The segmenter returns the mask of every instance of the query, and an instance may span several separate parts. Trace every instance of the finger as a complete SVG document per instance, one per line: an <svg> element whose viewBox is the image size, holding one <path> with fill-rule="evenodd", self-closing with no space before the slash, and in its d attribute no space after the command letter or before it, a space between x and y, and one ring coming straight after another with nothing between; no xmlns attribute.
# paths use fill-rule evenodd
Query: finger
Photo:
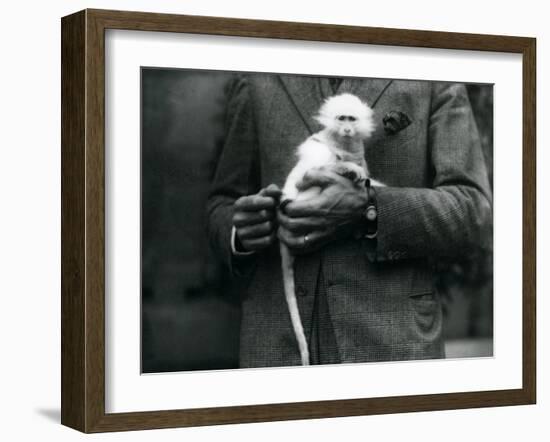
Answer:
<svg viewBox="0 0 550 442"><path fill-rule="evenodd" d="M326 169L314 168L307 171L302 178L296 185L298 190L303 191L311 187L319 187L324 188L328 186L342 181L342 177L336 173Z"/></svg>
<svg viewBox="0 0 550 442"><path fill-rule="evenodd" d="M241 240L241 243L246 250L253 251L261 250L266 248L273 244L276 240L276 236L275 231L269 235L257 238L247 239Z"/></svg>
<svg viewBox="0 0 550 442"><path fill-rule="evenodd" d="M314 250L327 243L328 239L334 235L335 229L330 227L329 229L317 230L312 231L307 234L307 241L304 241L304 245L303 249L309 251Z"/></svg>
<svg viewBox="0 0 550 442"><path fill-rule="evenodd" d="M285 210L286 215L292 218L307 217L323 217L327 216L327 200L325 195L321 194L322 195L301 201L293 201L286 205Z"/></svg>
<svg viewBox="0 0 550 442"><path fill-rule="evenodd" d="M241 227L237 228L237 234L240 240L254 238L270 235L274 230L274 223L271 221L265 221L265 222L258 224Z"/></svg>
<svg viewBox="0 0 550 442"><path fill-rule="evenodd" d="M234 213L233 218L233 224L236 228L240 227L257 224L261 223L265 221L272 220L275 218L275 211L265 209L255 212L238 211Z"/></svg>
<svg viewBox="0 0 550 442"><path fill-rule="evenodd" d="M256 194L239 198L235 203L235 209L237 210L250 211L255 212L264 209L272 209L276 207L277 202L271 197Z"/></svg>
<svg viewBox="0 0 550 442"><path fill-rule="evenodd" d="M306 233L314 230L327 228L329 224L327 217L300 217L296 218L290 217L278 210L277 215L278 224L284 227L288 230L295 233Z"/></svg>
<svg viewBox="0 0 550 442"><path fill-rule="evenodd" d="M277 233L277 237L282 243L286 244L289 248L294 249L298 248L303 246L303 235L298 235L291 232L282 226L279 226Z"/></svg>
<svg viewBox="0 0 550 442"><path fill-rule="evenodd" d="M291 249L296 252L306 252L316 250L327 242L334 235L335 229L331 228L322 230L317 230L304 234L296 234L280 226L277 232L278 239L286 244ZM305 239L307 234L307 240Z"/></svg>
<svg viewBox="0 0 550 442"><path fill-rule="evenodd" d="M274 184L270 184L270 185L260 191L259 193L261 196L265 196L273 198L277 201L279 200L282 194L282 190L276 185Z"/></svg>

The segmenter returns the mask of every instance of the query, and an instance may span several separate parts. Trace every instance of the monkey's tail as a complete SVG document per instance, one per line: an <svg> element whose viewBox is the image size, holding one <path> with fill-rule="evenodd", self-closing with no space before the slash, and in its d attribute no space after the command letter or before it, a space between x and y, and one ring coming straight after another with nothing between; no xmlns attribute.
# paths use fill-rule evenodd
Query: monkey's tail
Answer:
<svg viewBox="0 0 550 442"><path fill-rule="evenodd" d="M299 348L302 365L310 365L309 356L309 352L306 338L301 320L295 293L294 266L294 258L286 245L280 243L280 249L282 264L282 271L285 296L289 311L294 332Z"/></svg>

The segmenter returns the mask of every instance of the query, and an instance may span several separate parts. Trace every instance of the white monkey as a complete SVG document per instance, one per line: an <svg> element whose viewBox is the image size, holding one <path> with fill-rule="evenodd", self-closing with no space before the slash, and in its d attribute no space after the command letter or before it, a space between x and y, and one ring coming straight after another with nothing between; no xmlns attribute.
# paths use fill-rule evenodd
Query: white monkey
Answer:
<svg viewBox="0 0 550 442"><path fill-rule="evenodd" d="M300 192L296 186L310 169L324 169L333 171L352 180L358 186L363 185L369 174L364 154L364 141L374 132L373 110L354 95L346 93L328 98L320 108L318 115L314 117L324 128L307 138L297 149L298 162L288 176L282 192L281 202L281 210L284 210L285 203L291 200L300 201L309 199L319 194L322 190L316 186ZM309 352L296 300L294 274L294 257L286 245L281 242L280 247L284 290L293 328L299 347L302 365L309 365ZM370 179L371 185L378 186L384 186L380 182Z"/></svg>

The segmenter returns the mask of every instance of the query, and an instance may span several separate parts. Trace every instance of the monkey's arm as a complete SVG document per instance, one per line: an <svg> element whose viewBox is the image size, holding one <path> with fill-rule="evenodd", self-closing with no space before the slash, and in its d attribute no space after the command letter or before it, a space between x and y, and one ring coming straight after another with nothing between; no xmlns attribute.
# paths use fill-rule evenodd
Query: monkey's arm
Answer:
<svg viewBox="0 0 550 442"><path fill-rule="evenodd" d="M378 209L378 230L376 259L381 260L426 256L455 256L467 253L475 247L486 246L491 237L492 197L479 137L465 87L461 85L436 83L433 88L431 115L429 123L429 150L434 174L433 189L382 187L377 189Z"/></svg>
<svg viewBox="0 0 550 442"><path fill-rule="evenodd" d="M340 175L351 180L355 184L359 186L363 186L366 180L367 176L366 168L358 165L352 162L346 161L339 161L326 166L326 169L331 170Z"/></svg>
<svg viewBox="0 0 550 442"><path fill-rule="evenodd" d="M229 87L228 94L225 141L219 159L207 202L207 223L209 239L212 247L222 259L224 263L233 275L239 276L249 271L253 263L254 259L250 257L238 257L233 255L231 243L234 207L234 203L238 198L258 192L260 188L257 141L253 117L252 106L249 95L249 87L246 77L239 77L234 80Z"/></svg>

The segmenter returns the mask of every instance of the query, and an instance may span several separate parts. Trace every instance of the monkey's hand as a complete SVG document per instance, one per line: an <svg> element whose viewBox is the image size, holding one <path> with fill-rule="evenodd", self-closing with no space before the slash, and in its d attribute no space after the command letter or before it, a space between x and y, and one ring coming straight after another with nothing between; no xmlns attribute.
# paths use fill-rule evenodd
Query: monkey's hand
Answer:
<svg viewBox="0 0 550 442"><path fill-rule="evenodd" d="M279 223L278 236L295 254L306 253L316 250L336 239L345 237L351 234L356 224L362 219L368 200L366 189L355 185L353 182L332 170L311 169L297 185L301 192L311 187L318 187L322 189L318 195L310 199L293 201L288 204L283 211L279 211L277 216ZM303 238L307 235L307 241Z"/></svg>
<svg viewBox="0 0 550 442"><path fill-rule="evenodd" d="M332 171L348 179L353 182L357 186L363 186L367 178L367 174L363 167L360 166L355 163L347 161L339 161L328 165L324 166L320 168L319 167L320 171Z"/></svg>
<svg viewBox="0 0 550 442"><path fill-rule="evenodd" d="M237 200L234 204L234 213L232 221L236 232L236 248L244 252L257 251L264 249L276 241L276 234L275 211L281 195L281 191L276 185L272 184L255 194L242 197Z"/></svg>

